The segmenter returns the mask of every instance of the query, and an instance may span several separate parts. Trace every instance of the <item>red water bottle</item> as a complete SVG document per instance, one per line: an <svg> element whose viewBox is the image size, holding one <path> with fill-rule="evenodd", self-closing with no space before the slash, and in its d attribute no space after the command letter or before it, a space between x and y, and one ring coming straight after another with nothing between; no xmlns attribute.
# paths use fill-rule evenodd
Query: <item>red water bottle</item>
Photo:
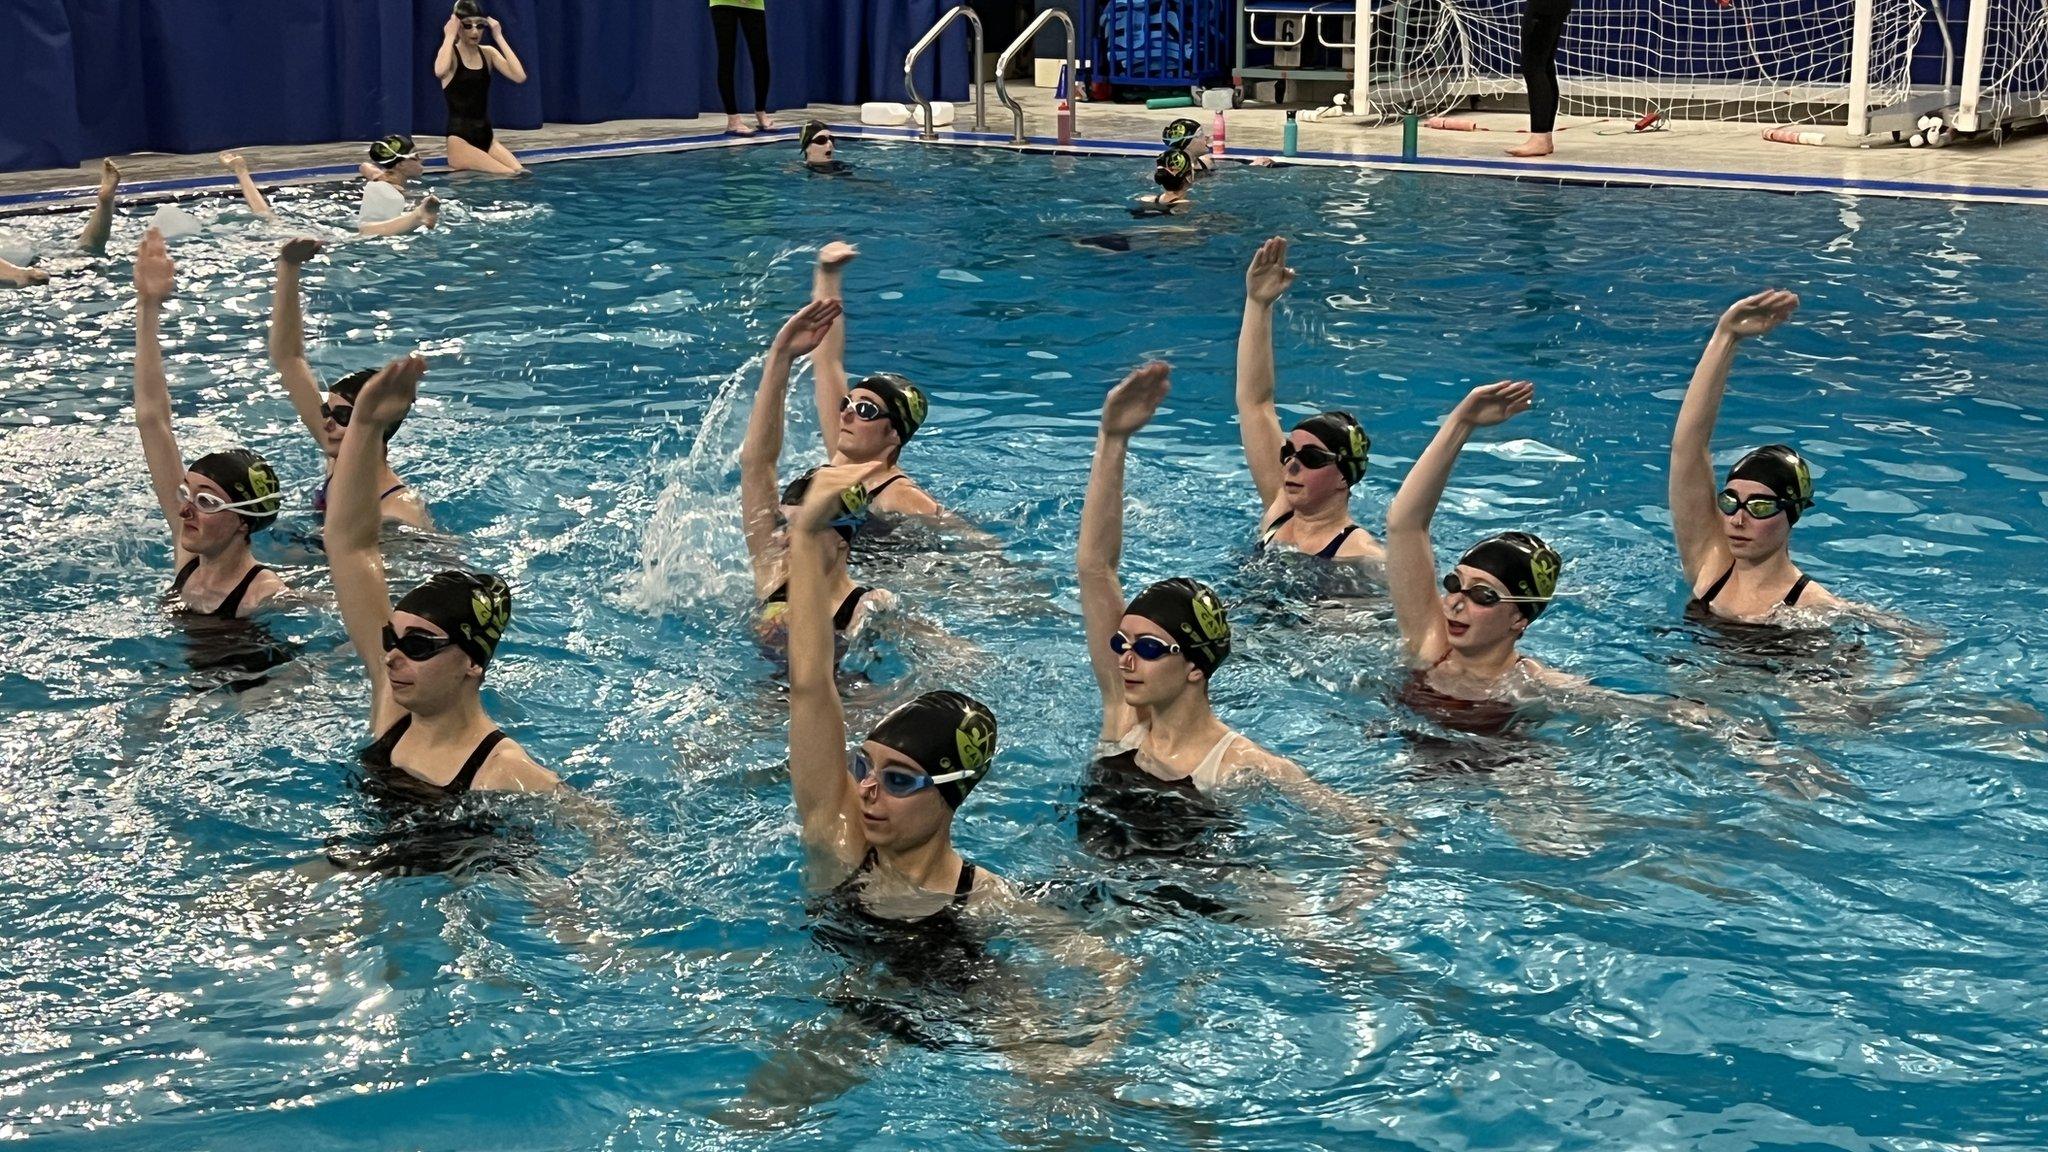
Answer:
<svg viewBox="0 0 2048 1152"><path fill-rule="evenodd" d="M1074 121L1074 115L1070 99L1063 99L1057 102L1057 144L1062 147L1071 146Z"/></svg>
<svg viewBox="0 0 2048 1152"><path fill-rule="evenodd" d="M1215 113L1211 136L1211 152L1219 156L1224 154L1225 150L1226 128L1224 113L1220 109Z"/></svg>

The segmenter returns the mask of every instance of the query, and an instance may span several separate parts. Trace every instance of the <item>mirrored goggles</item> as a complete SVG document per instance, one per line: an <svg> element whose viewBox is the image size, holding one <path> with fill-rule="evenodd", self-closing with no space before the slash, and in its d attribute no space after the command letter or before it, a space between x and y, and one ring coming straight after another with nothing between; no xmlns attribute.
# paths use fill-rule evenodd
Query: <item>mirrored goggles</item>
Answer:
<svg viewBox="0 0 2048 1152"><path fill-rule="evenodd" d="M1745 512L1751 519L1762 520L1771 519L1794 506L1795 502L1768 495L1754 495L1745 497L1731 489L1725 489L1718 494L1717 503L1722 515L1732 517L1739 511Z"/></svg>

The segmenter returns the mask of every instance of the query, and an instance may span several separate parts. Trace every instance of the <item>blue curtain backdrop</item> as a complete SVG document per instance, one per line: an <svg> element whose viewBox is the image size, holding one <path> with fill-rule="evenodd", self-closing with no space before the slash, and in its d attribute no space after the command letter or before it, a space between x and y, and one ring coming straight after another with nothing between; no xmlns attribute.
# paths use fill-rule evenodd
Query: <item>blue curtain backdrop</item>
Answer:
<svg viewBox="0 0 2048 1152"><path fill-rule="evenodd" d="M204 152L243 145L369 140L396 131L439 136L445 129L444 103L430 68L453 0L0 0L0 72L9 88L0 101L0 170L74 166L91 158L137 151ZM716 88L716 54L706 0L484 0L529 71L524 86L494 76L490 109L498 127L533 128L546 121L588 123L614 119L688 117L721 110ZM942 0L767 0L775 107L903 99L902 61L910 46L950 5ZM943 98L964 99L971 73L964 29L956 25L920 68L920 88ZM743 109L751 107L751 70L742 46L738 86Z"/></svg>

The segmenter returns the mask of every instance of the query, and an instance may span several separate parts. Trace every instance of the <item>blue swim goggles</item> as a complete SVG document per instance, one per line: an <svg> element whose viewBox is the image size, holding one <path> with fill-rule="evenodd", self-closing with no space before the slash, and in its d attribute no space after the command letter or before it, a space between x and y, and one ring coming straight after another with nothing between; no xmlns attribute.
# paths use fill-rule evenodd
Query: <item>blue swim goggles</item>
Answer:
<svg viewBox="0 0 2048 1152"><path fill-rule="evenodd" d="M1163 658L1168 655L1183 652L1180 645L1166 642L1152 636L1140 636L1133 639L1120 630L1110 636L1109 645L1112 653L1120 657L1127 652L1135 652L1138 658L1149 663Z"/></svg>
<svg viewBox="0 0 2048 1152"><path fill-rule="evenodd" d="M895 798L907 798L933 786L968 779L975 774L969 771L957 771L936 776L902 767L893 765L879 769L881 788ZM848 761L848 768L856 783L863 783L877 771L864 751L856 749Z"/></svg>

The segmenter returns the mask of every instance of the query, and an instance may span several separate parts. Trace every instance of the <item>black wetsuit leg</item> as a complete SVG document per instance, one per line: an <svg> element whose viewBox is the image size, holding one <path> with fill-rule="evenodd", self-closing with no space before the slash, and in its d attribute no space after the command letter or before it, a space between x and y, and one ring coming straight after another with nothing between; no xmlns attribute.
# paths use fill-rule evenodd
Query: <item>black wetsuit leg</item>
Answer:
<svg viewBox="0 0 2048 1152"><path fill-rule="evenodd" d="M710 8L718 56L717 85L727 116L737 116L738 110L735 83L736 65L735 50L741 10L732 6L718 5Z"/></svg>
<svg viewBox="0 0 2048 1152"><path fill-rule="evenodd" d="M769 93L771 74L765 14L762 10L740 8L735 10L748 45L754 84L755 108L756 114L768 111Z"/></svg>

